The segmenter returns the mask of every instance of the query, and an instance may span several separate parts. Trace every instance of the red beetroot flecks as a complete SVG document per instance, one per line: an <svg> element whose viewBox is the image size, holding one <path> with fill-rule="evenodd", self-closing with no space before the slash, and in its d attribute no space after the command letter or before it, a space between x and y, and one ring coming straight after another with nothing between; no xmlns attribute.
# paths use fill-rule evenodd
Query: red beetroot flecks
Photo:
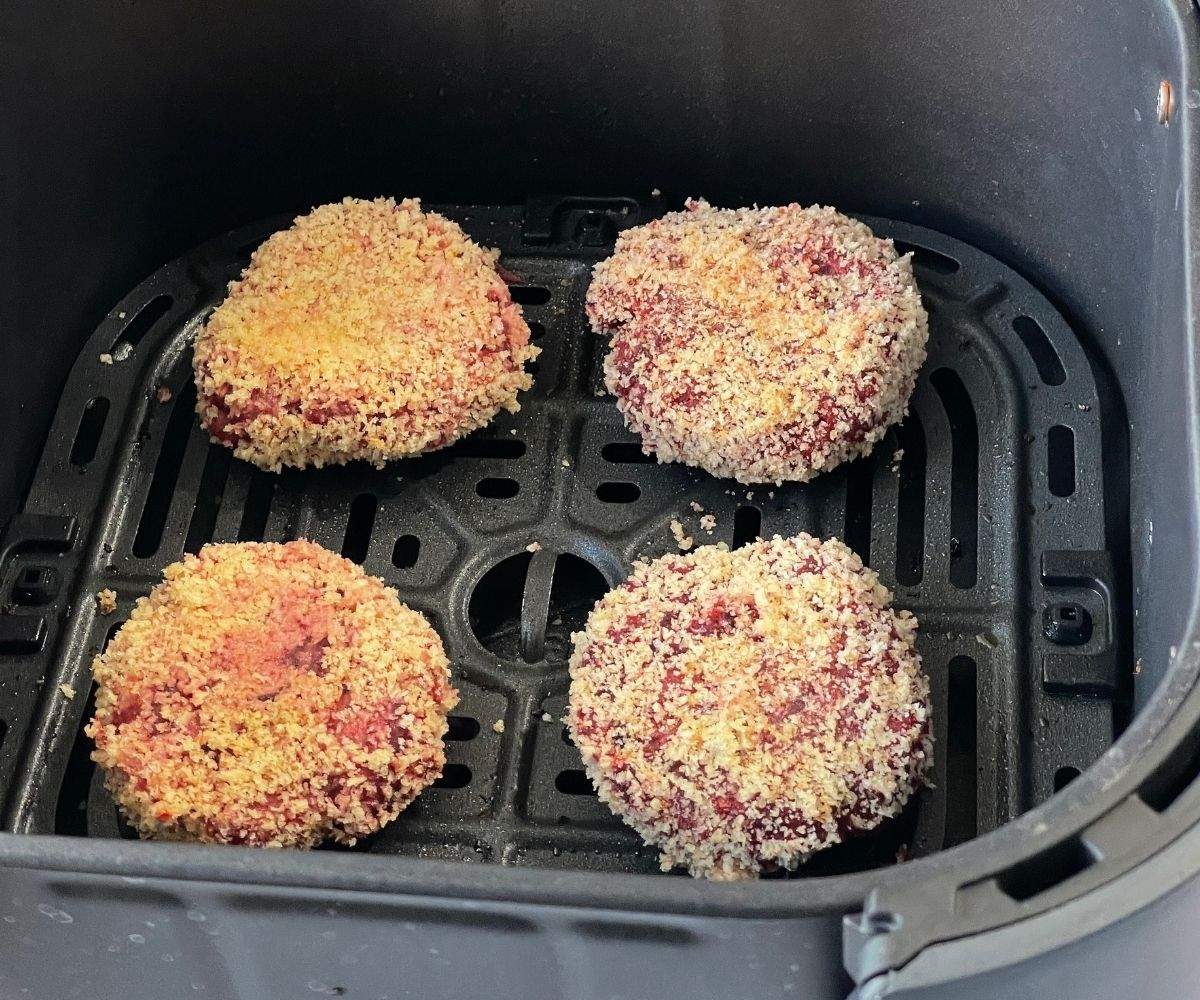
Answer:
<svg viewBox="0 0 1200 1000"><path fill-rule="evenodd" d="M293 647L285 653L285 659L292 666L297 669L311 672L322 676L327 672L323 662L325 652L329 645L328 636L323 636L318 639L303 641Z"/></svg>
<svg viewBox="0 0 1200 1000"><path fill-rule="evenodd" d="M332 399L324 402L313 403L304 408L303 413L305 419L316 425L323 425L331 419L348 417L355 413L358 407L356 402L348 399Z"/></svg>
<svg viewBox="0 0 1200 1000"><path fill-rule="evenodd" d="M726 635L733 631L741 610L748 623L758 616L752 604L731 601L720 595L701 615L691 620L687 626L687 631L697 636L718 637Z"/></svg>

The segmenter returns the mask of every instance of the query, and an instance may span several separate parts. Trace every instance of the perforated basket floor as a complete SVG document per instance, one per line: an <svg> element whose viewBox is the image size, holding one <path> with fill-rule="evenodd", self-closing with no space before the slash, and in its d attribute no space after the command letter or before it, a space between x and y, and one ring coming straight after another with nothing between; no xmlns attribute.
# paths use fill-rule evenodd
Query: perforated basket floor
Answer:
<svg viewBox="0 0 1200 1000"><path fill-rule="evenodd" d="M872 218L872 227L916 252L916 271L931 318L931 344L908 419L865 459L802 486L752 489L677 465L657 465L643 457L599 379L605 343L589 331L582 308L592 263L606 254L617 231L654 211L632 199L573 199L502 208L440 208L483 244L500 247L542 354L520 412L437 454L375 470L360 466L275 476L257 471L208 441L195 422L189 340L263 236L288 221L278 219L217 239L161 269L117 306L91 340L70 379L26 508L10 531L0 622L0 776L7 829L75 836L129 836L89 759L90 660L168 563L210 540L311 538L361 563L432 619L445 641L462 699L451 722L446 774L396 822L354 849L476 861L611 870L657 871L656 857L596 799L562 723L569 639L601 592L624 576L633 559L676 549L668 524L677 518L699 542L743 543L759 534L806 532L844 537L920 620L919 646L933 685L936 766L932 786L880 830L815 857L797 877L877 867L969 839L1041 801L1091 762L1113 739L1114 704L1128 679L1118 677L1122 589L1106 546L1105 524L1121 509L1126 482L1102 471L1104 389L1067 324L1031 286L990 257L932 232ZM119 594L116 614L99 615L93 595L106 586ZM702 532L692 500L717 517L712 535Z"/></svg>

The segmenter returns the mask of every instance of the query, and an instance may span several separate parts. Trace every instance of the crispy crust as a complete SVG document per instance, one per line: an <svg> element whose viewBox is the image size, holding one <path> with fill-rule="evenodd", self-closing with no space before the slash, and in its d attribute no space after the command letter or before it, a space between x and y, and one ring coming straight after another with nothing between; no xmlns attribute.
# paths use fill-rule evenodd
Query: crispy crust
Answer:
<svg viewBox="0 0 1200 1000"><path fill-rule="evenodd" d="M891 241L875 238L866 226L824 206L725 210L689 199L686 210L621 233L613 256L596 267L586 300L593 329L613 336L605 365L606 382L630 426L661 461L681 461L746 483L802 481L867 452L905 413L925 351L929 327L907 256L898 257Z"/></svg>
<svg viewBox="0 0 1200 1000"><path fill-rule="evenodd" d="M497 251L480 249L454 222L421 210L417 200L347 200L319 207L265 241L196 339L194 361L200 421L213 438L262 468L337 464L360 458L376 464L438 448L489 422L500 409L517 411L516 394L532 384L523 366L540 352L529 344L529 329L496 269Z"/></svg>
<svg viewBox="0 0 1200 1000"><path fill-rule="evenodd" d="M395 592L348 561L311 542L214 544L165 569L165 580L142 599L92 669L97 683L96 712L86 731L96 743L92 758L104 768L107 787L141 834L154 838L268 846L310 847L329 837L351 843L388 823L443 770L446 715L457 702L441 640L423 617L400 603Z"/></svg>
<svg viewBox="0 0 1200 1000"><path fill-rule="evenodd" d="M928 682L913 644L917 623L910 614L890 609L891 594L844 544L803 535L760 541L731 553L723 544L635 565L632 577L601 600L574 641L568 721L570 730L599 796L646 840L660 847L663 870L682 864L695 876L722 879L755 878L763 866L793 868L814 852L897 814L922 780L930 761Z"/></svg>

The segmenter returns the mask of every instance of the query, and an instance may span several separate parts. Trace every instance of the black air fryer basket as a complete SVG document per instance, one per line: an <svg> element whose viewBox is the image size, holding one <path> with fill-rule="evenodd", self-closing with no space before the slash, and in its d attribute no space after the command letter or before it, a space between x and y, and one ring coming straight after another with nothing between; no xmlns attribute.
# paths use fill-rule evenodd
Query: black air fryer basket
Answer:
<svg viewBox="0 0 1200 1000"><path fill-rule="evenodd" d="M697 4L681 10L569 4L162 6L10 10L0 43L16 143L7 150L0 373L5 433L0 595L0 996L425 997L1107 997L1187 995L1200 970L1189 941L1200 914L1200 733L1195 356L1197 14L1186 2L1123 5ZM672 519L703 543L804 532L844 538L920 620L919 647L933 686L933 783L881 828L756 883L712 884L658 872L657 855L598 801L564 726L570 634L637 558L675 551ZM314 539L380 575L439 629L459 688L442 778L392 824L356 846L303 853L141 842L123 822L90 760L91 661L167 565L208 541ZM909 417L866 457L801 486L751 487L645 458L602 385L603 340L590 332L582 307L592 268L622 230L678 207L691 194L720 205L831 202L912 252L932 331ZM521 409L447 449L405 463L265 474L211 443L195 422L190 341L258 244L301 210L346 195L416 195L501 255L541 353ZM95 594L116 591L118 611L104 615ZM717 518L706 535L692 503Z"/></svg>

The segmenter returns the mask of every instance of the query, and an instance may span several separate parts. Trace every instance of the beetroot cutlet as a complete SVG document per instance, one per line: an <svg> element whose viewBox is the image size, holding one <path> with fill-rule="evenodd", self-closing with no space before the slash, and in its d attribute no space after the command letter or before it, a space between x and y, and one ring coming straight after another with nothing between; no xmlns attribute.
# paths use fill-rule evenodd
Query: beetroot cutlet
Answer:
<svg viewBox="0 0 1200 1000"><path fill-rule="evenodd" d="M663 870L682 864L695 876L719 879L755 878L763 867L795 867L812 853L896 815L921 782L930 761L928 682L913 646L916 619L889 607L891 595L845 544L802 536L761 541L732 552L720 545L637 564L631 577L601 600L574 641L568 723L599 796L649 843L659 846Z"/></svg>
<svg viewBox="0 0 1200 1000"><path fill-rule="evenodd" d="M319 207L265 241L196 339L194 360L198 415L213 439L232 447L236 455L269 470L342 463L359 458L375 464L439 448L488 423L502 409L517 411L517 393L532 385L523 365L540 353L530 343L529 329L496 268L497 252L479 248L453 221L422 211L417 200L349 200Z"/></svg>
<svg viewBox="0 0 1200 1000"><path fill-rule="evenodd" d="M613 256L596 267L587 298L587 313L596 332L612 334L604 375L628 423L660 461L681 461L746 483L800 481L866 453L905 413L925 351L928 323L907 256L898 256L890 240L875 238L867 226L824 206L725 210L689 200L687 209L621 233Z"/></svg>
<svg viewBox="0 0 1200 1000"><path fill-rule="evenodd" d="M92 758L104 768L107 787L140 834L154 838L268 846L310 847L329 837L351 843L388 823L443 770L447 712L457 703L441 641L425 619L399 602L395 592L351 562L311 542L214 544L165 569L165 580L138 602L131 616L92 667L98 687L95 716L86 730L96 743Z"/></svg>

